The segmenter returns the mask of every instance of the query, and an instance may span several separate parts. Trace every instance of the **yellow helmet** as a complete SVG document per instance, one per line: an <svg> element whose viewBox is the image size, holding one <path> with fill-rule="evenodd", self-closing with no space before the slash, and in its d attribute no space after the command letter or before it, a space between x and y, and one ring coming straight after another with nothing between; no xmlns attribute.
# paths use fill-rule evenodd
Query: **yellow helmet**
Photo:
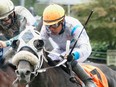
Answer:
<svg viewBox="0 0 116 87"><path fill-rule="evenodd" d="M52 4L47 7L45 9L43 13L43 24L46 25L52 25L57 23L63 19L65 15L65 11L64 11L63 7L60 6L56 4Z"/></svg>
<svg viewBox="0 0 116 87"><path fill-rule="evenodd" d="M9 16L7 15L10 15L14 10L14 5L11 0L0 0L0 19L4 19L5 18Z"/></svg>

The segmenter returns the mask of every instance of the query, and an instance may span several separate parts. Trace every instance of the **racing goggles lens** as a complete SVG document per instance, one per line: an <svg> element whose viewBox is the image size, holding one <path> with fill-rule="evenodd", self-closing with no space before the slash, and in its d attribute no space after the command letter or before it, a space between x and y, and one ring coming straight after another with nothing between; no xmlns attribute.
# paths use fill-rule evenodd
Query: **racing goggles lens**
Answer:
<svg viewBox="0 0 116 87"><path fill-rule="evenodd" d="M51 25L46 25L46 28L49 28L47 29L52 28L58 28L60 26L61 22L57 22L59 23Z"/></svg>
<svg viewBox="0 0 116 87"><path fill-rule="evenodd" d="M3 24L5 24L3 23L8 21L12 18L12 14L9 15L9 16L5 18L0 20L0 23Z"/></svg>

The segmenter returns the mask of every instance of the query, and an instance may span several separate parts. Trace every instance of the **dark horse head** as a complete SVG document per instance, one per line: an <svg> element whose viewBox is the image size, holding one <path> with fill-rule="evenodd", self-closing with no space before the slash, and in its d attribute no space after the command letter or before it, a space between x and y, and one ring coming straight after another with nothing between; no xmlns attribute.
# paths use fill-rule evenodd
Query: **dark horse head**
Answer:
<svg viewBox="0 0 116 87"><path fill-rule="evenodd" d="M21 33L18 39L17 52L14 56L13 59L13 65L14 63L17 67L16 73L17 75L17 81L23 84L28 84L29 86L30 87L73 87L81 87L80 84L75 84L71 82L70 82L69 78L70 78L69 74L68 74L63 70L59 67L56 67L47 69L47 68L51 66L49 65L47 60L43 54L43 49L44 43L40 36L39 32L35 31L33 27L27 27L27 29ZM42 69L45 68L48 70L46 70Z"/></svg>

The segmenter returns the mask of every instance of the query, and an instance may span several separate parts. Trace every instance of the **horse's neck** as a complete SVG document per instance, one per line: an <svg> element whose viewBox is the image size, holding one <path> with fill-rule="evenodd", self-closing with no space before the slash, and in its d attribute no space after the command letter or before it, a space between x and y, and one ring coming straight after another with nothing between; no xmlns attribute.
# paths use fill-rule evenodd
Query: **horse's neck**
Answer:
<svg viewBox="0 0 116 87"><path fill-rule="evenodd" d="M9 85L12 85L12 83L15 79L16 78L16 75L15 75L15 69L12 66L10 66L10 64L5 64L0 68L0 77L1 79L0 79L0 87L6 87L8 85L9 86ZM5 86L3 86L5 84ZM2 85L2 86L1 86ZM11 87L11 86L10 87Z"/></svg>
<svg viewBox="0 0 116 87"><path fill-rule="evenodd" d="M10 68L11 69L14 71L16 70L16 66L12 65L14 64L8 63L4 63L0 68L4 71L5 71Z"/></svg>

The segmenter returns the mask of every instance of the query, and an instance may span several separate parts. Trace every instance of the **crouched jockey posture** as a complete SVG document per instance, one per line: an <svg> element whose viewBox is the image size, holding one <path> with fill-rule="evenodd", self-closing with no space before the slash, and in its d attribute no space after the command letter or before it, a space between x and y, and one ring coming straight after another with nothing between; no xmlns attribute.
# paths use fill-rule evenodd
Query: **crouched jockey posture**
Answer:
<svg viewBox="0 0 116 87"><path fill-rule="evenodd" d="M67 40L70 40L71 44L69 48L71 49L73 46L79 35L80 37L78 40L78 42L73 51L71 55L68 56L68 61L71 63L72 69L83 82L85 83L86 87L96 87L96 86L92 80L92 79L84 70L78 63L78 62L82 62L86 60L89 56L91 52L91 48L88 35L87 34L81 23L76 19L72 17L66 16L65 13L64 9L60 6L55 4L52 4L45 8L45 9L43 13L43 25L40 33L42 38L45 42L46 45L46 39L47 41L49 37L50 42L55 45L53 45L54 49L51 51L53 52L61 54L65 54L66 52L66 44ZM48 56L53 60L62 60L62 58L56 57L54 56L56 55L49 54ZM81 31L82 31L83 31L82 34ZM80 34L81 32L81 36L80 35Z"/></svg>
<svg viewBox="0 0 116 87"><path fill-rule="evenodd" d="M15 41L20 33L21 32L25 29L25 27L30 25L32 26L36 26L37 24L37 23L34 17L33 16L25 7L21 6L14 6L13 2L10 0L0 0L0 34L5 38L2 38L0 37L0 62L2 62L4 60L3 57L7 59L7 56L9 59L9 55L13 54L13 50L11 48L7 51L6 56L3 52L3 48L10 46L11 46L11 45L14 39Z"/></svg>

